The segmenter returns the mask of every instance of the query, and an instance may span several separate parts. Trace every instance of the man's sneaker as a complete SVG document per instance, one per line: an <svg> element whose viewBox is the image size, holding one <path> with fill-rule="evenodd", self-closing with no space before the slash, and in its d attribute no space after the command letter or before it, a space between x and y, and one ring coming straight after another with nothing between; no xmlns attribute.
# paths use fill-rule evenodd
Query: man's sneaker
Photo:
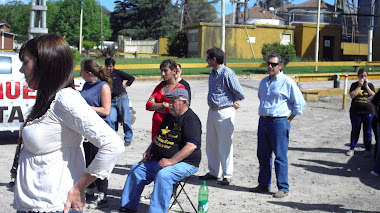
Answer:
<svg viewBox="0 0 380 213"><path fill-rule="evenodd" d="M249 190L250 192L259 193L265 193L270 191L270 188L266 187L265 187L258 185L257 187L251 188Z"/></svg>
<svg viewBox="0 0 380 213"><path fill-rule="evenodd" d="M224 178L220 181L218 181L219 184L224 185L230 185L231 181L231 178Z"/></svg>
<svg viewBox="0 0 380 213"><path fill-rule="evenodd" d="M348 156L353 156L354 154L354 150L350 150L345 154Z"/></svg>
<svg viewBox="0 0 380 213"><path fill-rule="evenodd" d="M85 199L87 203L89 203L94 201L98 198L94 195L94 193L91 194L85 193Z"/></svg>
<svg viewBox="0 0 380 213"><path fill-rule="evenodd" d="M207 173L207 174L203 176L199 176L199 179L202 180L217 180L218 178L214 176L209 173Z"/></svg>
<svg viewBox="0 0 380 213"><path fill-rule="evenodd" d="M374 176L379 176L379 174L374 171L371 171L370 174Z"/></svg>
<svg viewBox="0 0 380 213"><path fill-rule="evenodd" d="M288 194L289 193L281 190L280 190L274 194L273 197L276 198L282 198L287 196Z"/></svg>
<svg viewBox="0 0 380 213"><path fill-rule="evenodd" d="M371 151L365 151L363 156L365 157L363 158L370 158L371 156Z"/></svg>
<svg viewBox="0 0 380 213"><path fill-rule="evenodd" d="M126 141L125 140L124 145L127 146L131 145L131 141Z"/></svg>
<svg viewBox="0 0 380 213"><path fill-rule="evenodd" d="M108 207L108 200L106 198L102 199L98 198L95 202L90 204L89 207L89 208L94 209L99 209Z"/></svg>

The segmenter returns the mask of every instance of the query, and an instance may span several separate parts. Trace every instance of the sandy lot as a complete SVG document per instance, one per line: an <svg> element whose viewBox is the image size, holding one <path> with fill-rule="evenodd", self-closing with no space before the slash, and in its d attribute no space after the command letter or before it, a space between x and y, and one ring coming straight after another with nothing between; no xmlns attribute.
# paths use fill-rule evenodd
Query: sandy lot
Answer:
<svg viewBox="0 0 380 213"><path fill-rule="evenodd" d="M209 193L209 212L347 212L380 212L380 178L368 175L373 165L373 159L363 158L363 149L356 152L353 157L348 157L344 154L349 148L350 126L349 113L350 100L348 100L346 109L342 110L342 97L320 97L318 102L308 102L303 116L298 116L292 121L289 151L289 177L290 191L289 196L282 199L274 199L271 194L254 194L247 190L257 185L258 171L259 164L256 156L257 146L258 104L257 91L259 79L240 79L246 95L246 100L241 102L242 107L236 112L236 124L234 138L234 174L231 186L222 186L213 181L208 181ZM86 210L86 212L117 212L122 189L131 165L139 161L149 142L151 127L152 112L145 111L145 103L159 80L143 81L136 80L128 92L133 102L134 107L137 112L137 119L134 125L134 138L131 146L126 147L126 151L117 164L109 182L109 207L101 210ZM1 138L0 159L1 163L0 184L0 193L4 196L0 201L0 212L14 212L11 206L13 199L13 192L7 187L10 179L9 172L13 158L15 147L15 140L9 137ZM206 101L208 85L206 80L189 80L192 91L192 103L191 107L199 116L203 125L202 143L205 143L206 124L208 107ZM207 156L203 145L202 150L202 160L199 171L189 180L186 189L197 206L197 193L201 182L197 176L207 173ZM147 212L149 201L140 202L139 212ZM185 209L191 213L192 207L183 199L186 197L180 197ZM149 194L152 190L152 185L148 185L142 195ZM276 192L275 176L273 172L272 185L272 191ZM178 212L180 207L176 206L170 212ZM358 146L363 147L361 139Z"/></svg>

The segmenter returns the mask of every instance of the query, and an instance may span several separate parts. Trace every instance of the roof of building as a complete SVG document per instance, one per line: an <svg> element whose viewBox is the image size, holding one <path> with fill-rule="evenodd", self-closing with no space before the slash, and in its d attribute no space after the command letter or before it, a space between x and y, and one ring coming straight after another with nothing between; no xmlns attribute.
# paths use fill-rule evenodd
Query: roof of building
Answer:
<svg viewBox="0 0 380 213"><path fill-rule="evenodd" d="M282 18L278 16L277 16L270 11L266 10L263 8L256 6L257 7L253 7L248 10L248 17L253 18L270 19L278 19L282 20Z"/></svg>
<svg viewBox="0 0 380 213"><path fill-rule="evenodd" d="M254 6L248 10L248 18L268 19L274 19L283 20L282 18L274 14L270 11L260 7L256 6ZM229 13L231 14L226 15L226 20L233 17L233 13ZM239 14L239 18L243 18L244 16L244 11L241 11ZM219 21L222 19L218 18L220 19L218 19L214 21Z"/></svg>
<svg viewBox="0 0 380 213"><path fill-rule="evenodd" d="M0 21L0 26L4 25L8 27L9 28L11 28L11 25L7 24L9 23L3 22Z"/></svg>
<svg viewBox="0 0 380 213"><path fill-rule="evenodd" d="M311 0L295 5L291 6L293 7L288 7L288 9L291 8L318 8L318 4L319 0ZM323 9L334 8L334 6L326 3L322 0L321 3L321 8Z"/></svg>
<svg viewBox="0 0 380 213"><path fill-rule="evenodd" d="M276 8L277 11L286 12L288 12L288 9L293 7L296 5L292 4L287 4L289 5L286 5Z"/></svg>

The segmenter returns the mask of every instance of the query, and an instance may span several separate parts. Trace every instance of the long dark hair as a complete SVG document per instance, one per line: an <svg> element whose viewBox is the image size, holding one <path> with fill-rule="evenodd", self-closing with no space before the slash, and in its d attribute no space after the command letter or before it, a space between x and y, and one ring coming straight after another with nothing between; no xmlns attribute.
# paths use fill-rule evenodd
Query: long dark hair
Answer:
<svg viewBox="0 0 380 213"><path fill-rule="evenodd" d="M92 59L86 59L81 62L81 68L87 72L90 72L97 77L103 81L107 82L109 85L111 89L112 87L112 79L109 74L108 71L105 66L101 66L96 60Z"/></svg>
<svg viewBox="0 0 380 213"><path fill-rule="evenodd" d="M54 33L49 33L51 34L42 35L27 41L20 49L19 57L22 62L25 51L28 51L33 57L35 61L35 65L33 75L33 79L38 83L36 101L28 117L32 119L40 117L46 113L55 97L56 93L63 88L69 87L74 88L74 58L69 45L62 37Z"/></svg>

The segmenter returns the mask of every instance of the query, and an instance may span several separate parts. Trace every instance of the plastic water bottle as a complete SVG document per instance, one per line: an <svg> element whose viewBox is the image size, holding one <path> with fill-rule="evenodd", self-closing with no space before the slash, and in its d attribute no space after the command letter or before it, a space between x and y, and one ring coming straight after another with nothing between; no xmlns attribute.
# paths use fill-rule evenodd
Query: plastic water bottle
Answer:
<svg viewBox="0 0 380 213"><path fill-rule="evenodd" d="M207 213L208 211L208 188L206 184L206 181L203 181L203 183L200 188L199 190L198 205L198 213Z"/></svg>

